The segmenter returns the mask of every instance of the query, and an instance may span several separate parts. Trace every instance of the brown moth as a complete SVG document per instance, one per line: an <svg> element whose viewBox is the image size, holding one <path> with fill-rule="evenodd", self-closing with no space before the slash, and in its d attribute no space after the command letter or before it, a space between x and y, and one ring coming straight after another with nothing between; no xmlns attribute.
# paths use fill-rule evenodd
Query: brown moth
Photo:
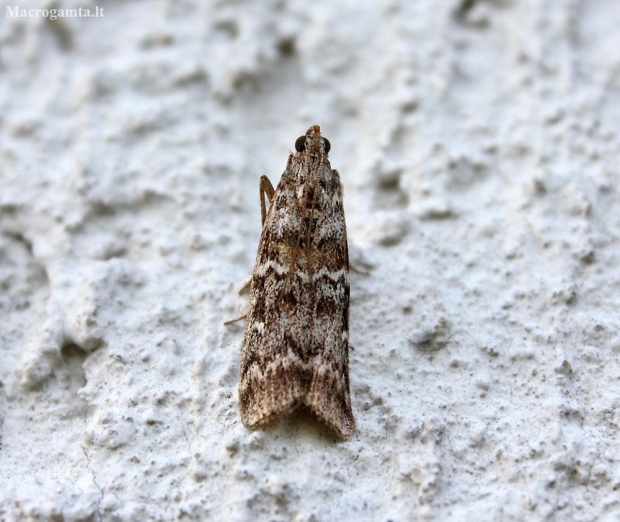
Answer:
<svg viewBox="0 0 620 522"><path fill-rule="evenodd" d="M306 406L343 438L349 437L354 431L355 421L352 413L349 380L349 264L346 228L339 172L332 170L328 157L330 142L321 136L320 127L316 125L295 141L296 153L289 156L286 168L276 189L265 175L260 179L260 198L263 225L251 285L250 300L241 358L239 395L241 418L247 428L256 428L300 406ZM271 204L266 210L265 194Z"/></svg>

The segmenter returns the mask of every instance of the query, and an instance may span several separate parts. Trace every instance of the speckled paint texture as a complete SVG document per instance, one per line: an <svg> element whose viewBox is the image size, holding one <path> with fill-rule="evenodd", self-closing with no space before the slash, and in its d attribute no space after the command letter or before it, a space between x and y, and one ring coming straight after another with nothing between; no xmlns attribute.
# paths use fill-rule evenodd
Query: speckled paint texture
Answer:
<svg viewBox="0 0 620 522"><path fill-rule="evenodd" d="M620 518L620 194L620 4L610 0L441 0L366 2L142 0L106 2L103 18L8 18L4 1L0 13L0 520L162 520L379 521L616 520ZM351 396L358 429L345 443L303 411L253 433L242 427L237 394L243 323L223 324L247 311L247 296L237 294L250 276L260 232L259 177L279 178L297 135L317 123L333 145L329 157L342 176L351 262L371 273L351 276ZM33 7L96 7L95 2L41 0Z"/></svg>

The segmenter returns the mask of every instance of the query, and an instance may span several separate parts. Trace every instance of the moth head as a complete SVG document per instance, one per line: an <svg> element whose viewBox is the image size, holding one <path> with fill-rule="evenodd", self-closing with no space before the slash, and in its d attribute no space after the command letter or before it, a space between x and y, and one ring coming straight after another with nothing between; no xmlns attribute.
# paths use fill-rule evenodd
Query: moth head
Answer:
<svg viewBox="0 0 620 522"><path fill-rule="evenodd" d="M298 137L295 143L295 148L297 152L305 152L303 151L318 152L328 154L331 148L329 140L321 136L319 125L317 125L310 127L305 135Z"/></svg>

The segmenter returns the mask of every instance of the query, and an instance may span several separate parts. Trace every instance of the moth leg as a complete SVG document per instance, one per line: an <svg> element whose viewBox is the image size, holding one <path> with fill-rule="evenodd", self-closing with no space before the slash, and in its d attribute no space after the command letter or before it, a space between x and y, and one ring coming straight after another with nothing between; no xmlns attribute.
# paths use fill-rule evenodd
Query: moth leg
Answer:
<svg viewBox="0 0 620 522"><path fill-rule="evenodd" d="M228 326L242 320L246 318L247 314L245 314L237 318L230 320L224 322L224 325ZM251 279L239 290L239 295L241 295L248 292L251 286L252 279L251 281Z"/></svg>
<svg viewBox="0 0 620 522"><path fill-rule="evenodd" d="M224 322L224 325L228 326L244 319L246 319L247 314L245 314L237 318L230 320Z"/></svg>
<svg viewBox="0 0 620 522"><path fill-rule="evenodd" d="M275 191L273 186L269 179L265 176L261 176L259 185L259 189L261 208L261 223L264 224L266 218L267 208L266 210L265 194L271 205ZM251 286L251 279L239 290L239 295L247 293ZM246 313L244 315L234 319L226 321L224 324L228 326L246 318Z"/></svg>
<svg viewBox="0 0 620 522"><path fill-rule="evenodd" d="M357 274L364 275L369 275L369 272L367 271L361 270L356 267L351 263L349 263L349 269Z"/></svg>
<svg viewBox="0 0 620 522"><path fill-rule="evenodd" d="M260 179L259 190L260 195L261 211L261 224L264 224L266 218L267 210L265 200L265 193L271 205L275 192L275 189L270 181L267 177L263 175Z"/></svg>

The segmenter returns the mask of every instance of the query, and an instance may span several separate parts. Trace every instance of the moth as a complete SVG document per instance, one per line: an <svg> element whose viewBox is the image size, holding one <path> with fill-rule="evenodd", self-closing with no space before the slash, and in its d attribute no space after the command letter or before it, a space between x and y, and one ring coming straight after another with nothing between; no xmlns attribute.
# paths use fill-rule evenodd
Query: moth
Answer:
<svg viewBox="0 0 620 522"><path fill-rule="evenodd" d="M331 166L328 157L331 145L322 135L318 125L314 125L295 142L296 153L291 154L276 190L266 176L261 177L259 190L261 206L262 230L251 283L249 308L243 343L240 368L239 402L242 422L247 428L256 428L301 406L306 407L343 438L349 437L355 429L355 420L352 413L349 379L349 303L350 299L348 247L340 176ZM267 210L265 195L270 204Z"/></svg>

